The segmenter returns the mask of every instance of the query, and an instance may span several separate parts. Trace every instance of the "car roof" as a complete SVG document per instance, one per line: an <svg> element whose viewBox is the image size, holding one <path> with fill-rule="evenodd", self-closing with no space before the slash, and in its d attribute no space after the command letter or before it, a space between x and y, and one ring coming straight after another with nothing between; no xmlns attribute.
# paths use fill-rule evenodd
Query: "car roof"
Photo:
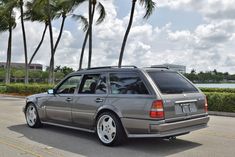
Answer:
<svg viewBox="0 0 235 157"><path fill-rule="evenodd" d="M68 75L84 74L88 73L92 73L109 72L131 72L148 71L174 71L172 70L171 70L167 67L149 67L139 68L135 66L123 66L119 68L120 67L114 66L107 66L103 67L94 67L87 69L82 69L77 71L70 74Z"/></svg>

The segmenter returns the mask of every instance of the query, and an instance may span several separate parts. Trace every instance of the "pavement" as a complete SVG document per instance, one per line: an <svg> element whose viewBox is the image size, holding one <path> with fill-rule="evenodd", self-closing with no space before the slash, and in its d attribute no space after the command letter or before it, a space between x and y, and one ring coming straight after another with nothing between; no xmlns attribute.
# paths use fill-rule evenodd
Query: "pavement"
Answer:
<svg viewBox="0 0 235 157"><path fill-rule="evenodd" d="M177 137L177 139L172 141L154 138L142 139L129 139L127 143L121 146L115 147L107 147L102 145L98 140L95 134L69 129L46 125L42 128L36 129L32 129L27 126L25 120L22 110L25 100L21 98L8 97L4 96L0 96L0 157L78 157L154 157L162 156L177 157L203 157L201 156L210 157L234 157L235 151L234 147L235 145L235 118L218 116L210 116L209 127L204 129L199 130L183 136Z"/></svg>

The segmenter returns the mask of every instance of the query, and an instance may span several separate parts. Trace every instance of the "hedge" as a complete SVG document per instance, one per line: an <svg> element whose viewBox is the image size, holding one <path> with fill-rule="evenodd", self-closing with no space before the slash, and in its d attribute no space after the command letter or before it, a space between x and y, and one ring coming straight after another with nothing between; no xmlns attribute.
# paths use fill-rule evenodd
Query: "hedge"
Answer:
<svg viewBox="0 0 235 157"><path fill-rule="evenodd" d="M208 107L209 111L213 111L230 112L235 112L235 93L225 93L209 92L203 92L206 94L208 102Z"/></svg>
<svg viewBox="0 0 235 157"><path fill-rule="evenodd" d="M235 89L212 88L211 88L203 88L202 91L207 95L208 103L208 107L209 111L214 111L231 112L235 112ZM42 84L31 84L27 85L23 84L8 84L6 85L0 85L0 93L11 93L19 95L28 95L45 92L49 89L53 88L53 86L52 85Z"/></svg>
<svg viewBox="0 0 235 157"><path fill-rule="evenodd" d="M52 85L42 84L27 84L29 85L21 84L7 84L4 86L0 86L0 93L15 93L19 95L29 95L39 93L45 92L49 89L53 88L53 86Z"/></svg>
<svg viewBox="0 0 235 157"><path fill-rule="evenodd" d="M215 92L228 93L235 93L235 88L199 88L203 91L201 92Z"/></svg>
<svg viewBox="0 0 235 157"><path fill-rule="evenodd" d="M6 86L4 85L5 86L1 85L0 86L0 93L6 93L7 89L6 91Z"/></svg>

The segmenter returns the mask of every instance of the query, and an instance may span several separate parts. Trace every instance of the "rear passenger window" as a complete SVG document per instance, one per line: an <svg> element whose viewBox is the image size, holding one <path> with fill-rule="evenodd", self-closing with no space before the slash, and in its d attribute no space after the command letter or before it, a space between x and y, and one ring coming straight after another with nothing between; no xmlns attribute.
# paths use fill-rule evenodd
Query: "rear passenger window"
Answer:
<svg viewBox="0 0 235 157"><path fill-rule="evenodd" d="M89 75L84 75L81 85L80 90L79 88L79 93L88 94L106 94L106 77L104 75L96 74L91 74Z"/></svg>
<svg viewBox="0 0 235 157"><path fill-rule="evenodd" d="M135 73L111 73L110 76L110 81L111 93L114 94L149 94L149 93L143 82L139 76Z"/></svg>

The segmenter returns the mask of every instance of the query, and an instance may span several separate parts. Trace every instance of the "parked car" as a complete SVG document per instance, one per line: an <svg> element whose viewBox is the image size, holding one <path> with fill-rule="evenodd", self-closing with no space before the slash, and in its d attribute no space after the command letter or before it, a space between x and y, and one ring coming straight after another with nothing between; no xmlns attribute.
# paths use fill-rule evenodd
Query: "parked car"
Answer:
<svg viewBox="0 0 235 157"><path fill-rule="evenodd" d="M42 126L42 124L48 124L81 130L90 132L97 133L99 140L105 145L114 145L122 143L127 138L162 137L174 137L186 134L192 131L207 127L209 119L207 111L207 103L206 96L186 78L181 74L175 71L162 67L139 68L130 66L121 68L115 67L100 67L77 71L72 73L67 76L57 85L46 93L37 94L27 97L25 107L23 108L28 126L32 128L37 128Z"/></svg>

